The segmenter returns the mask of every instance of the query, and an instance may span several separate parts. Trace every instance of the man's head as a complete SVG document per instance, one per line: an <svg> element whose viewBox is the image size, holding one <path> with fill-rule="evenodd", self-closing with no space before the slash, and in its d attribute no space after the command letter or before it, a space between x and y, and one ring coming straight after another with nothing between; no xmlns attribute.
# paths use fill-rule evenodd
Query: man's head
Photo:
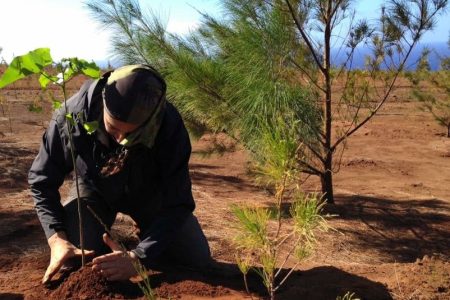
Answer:
<svg viewBox="0 0 450 300"><path fill-rule="evenodd" d="M164 98L166 90L166 86L164 81L154 69L145 65L129 65L117 69L111 73L103 90L104 112L105 130L119 142L120 142L130 133L134 131L149 120L155 113L160 103Z"/></svg>

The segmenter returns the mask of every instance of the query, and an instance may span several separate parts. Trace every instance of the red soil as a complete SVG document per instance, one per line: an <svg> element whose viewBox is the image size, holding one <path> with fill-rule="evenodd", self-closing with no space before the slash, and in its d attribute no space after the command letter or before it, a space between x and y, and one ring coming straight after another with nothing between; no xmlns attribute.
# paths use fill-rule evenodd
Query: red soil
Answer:
<svg viewBox="0 0 450 300"><path fill-rule="evenodd" d="M450 141L429 115L421 111L416 103L408 101L408 91L401 90L396 93L396 100L388 104L377 116L350 139L343 154L341 171L335 175L336 204L327 206L327 212L337 215L329 223L337 230L321 235L316 253L296 270L277 294L278 299L333 299L351 292L364 299L450 299L450 191L448 183L450 172ZM29 113L28 106L36 100L36 91L30 90L0 91L8 101L0 110L0 299L138 299L143 297L136 285L108 282L86 269L74 273L64 281L64 275L45 288L40 282L49 261L48 245L33 208L26 181L28 169L37 152L43 130L47 124L51 111L50 105L46 104L41 114ZM194 196L197 204L196 214L209 241L214 258L219 262L213 270L202 273L185 270L173 269L151 275L152 286L159 296L174 299L249 299L234 260L232 241L234 220L229 209L230 204L244 201L268 206L274 201L270 193L256 186L247 173L248 155L237 146L234 151L218 156L204 156L214 139L206 136L195 143L190 165ZM257 275L252 274L249 279L251 292L254 298L264 298L266 293ZM126 236L133 231L131 221L119 215L115 230ZM319 184L311 177L304 185L304 189L317 190ZM62 193L67 193L67 186L63 186ZM288 261L287 268L296 262Z"/></svg>

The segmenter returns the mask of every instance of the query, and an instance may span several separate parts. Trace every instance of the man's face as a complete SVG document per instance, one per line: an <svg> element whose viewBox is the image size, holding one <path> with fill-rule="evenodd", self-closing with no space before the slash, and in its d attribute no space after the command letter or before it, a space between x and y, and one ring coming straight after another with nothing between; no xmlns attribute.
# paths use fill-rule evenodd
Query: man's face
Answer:
<svg viewBox="0 0 450 300"><path fill-rule="evenodd" d="M139 125L129 123L118 120L111 117L105 109L104 112L104 120L105 128L108 134L110 135L119 143L130 133L137 129Z"/></svg>

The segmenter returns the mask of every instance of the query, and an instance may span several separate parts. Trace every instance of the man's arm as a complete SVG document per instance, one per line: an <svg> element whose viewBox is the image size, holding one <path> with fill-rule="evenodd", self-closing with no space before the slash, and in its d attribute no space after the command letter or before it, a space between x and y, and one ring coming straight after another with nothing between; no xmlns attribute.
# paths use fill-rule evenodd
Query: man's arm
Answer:
<svg viewBox="0 0 450 300"><path fill-rule="evenodd" d="M40 150L31 167L28 178L38 217L44 230L51 252L50 262L42 280L43 283L47 283L59 270L68 258L82 255L81 250L68 241L65 231L64 221L63 219L64 211L60 201L59 187L62 185L65 175L71 171L72 166L67 145L67 141L61 136L57 122L53 119L50 123L48 128L44 134ZM85 255L92 255L93 251L86 250Z"/></svg>
<svg viewBox="0 0 450 300"><path fill-rule="evenodd" d="M43 136L39 152L32 165L28 175L28 183L30 184L31 192L39 219L46 235L47 239L57 232L65 229L62 218L63 214L63 209L60 200L59 188L62 184L66 175L70 173L73 169L69 142L67 137L68 135L66 117L66 109L62 108L55 111L47 129ZM86 102L85 98L92 81L86 81L77 93L67 100L68 111L78 111L83 108Z"/></svg>
<svg viewBox="0 0 450 300"><path fill-rule="evenodd" d="M39 152L32 165L28 175L28 181L30 185L32 195L38 216L47 238L48 239L58 231L64 231L63 214L63 208L60 202L59 188L63 183L65 175L71 171L72 165L68 159L68 155L66 147L66 142L61 136L56 120L52 119L43 137Z"/></svg>

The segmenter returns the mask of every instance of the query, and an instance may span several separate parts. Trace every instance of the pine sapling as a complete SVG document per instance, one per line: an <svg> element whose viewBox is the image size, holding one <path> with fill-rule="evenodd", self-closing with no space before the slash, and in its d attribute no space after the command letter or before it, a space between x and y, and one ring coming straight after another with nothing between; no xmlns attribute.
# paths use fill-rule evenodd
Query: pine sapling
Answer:
<svg viewBox="0 0 450 300"><path fill-rule="evenodd" d="M297 157L300 149L295 140L297 135L294 126L290 126L289 120L280 118L269 122L263 129L265 133L260 141L261 151L265 155L260 158L260 164L258 168L263 180L271 183L274 188L274 209L263 207L244 205L232 205L232 212L238 221L235 225L238 232L234 239L237 249L237 263L244 277L247 290L246 276L250 269L256 272L261 278L271 299L275 299L275 294L301 262L311 254L317 240L315 234L316 230L326 231L328 227L326 221L321 212L325 203L318 194L303 194L296 183L300 174L297 163ZM288 194L292 200L289 211L290 222L283 213ZM287 273L283 272L288 262L293 256L296 260L295 265L289 268Z"/></svg>

